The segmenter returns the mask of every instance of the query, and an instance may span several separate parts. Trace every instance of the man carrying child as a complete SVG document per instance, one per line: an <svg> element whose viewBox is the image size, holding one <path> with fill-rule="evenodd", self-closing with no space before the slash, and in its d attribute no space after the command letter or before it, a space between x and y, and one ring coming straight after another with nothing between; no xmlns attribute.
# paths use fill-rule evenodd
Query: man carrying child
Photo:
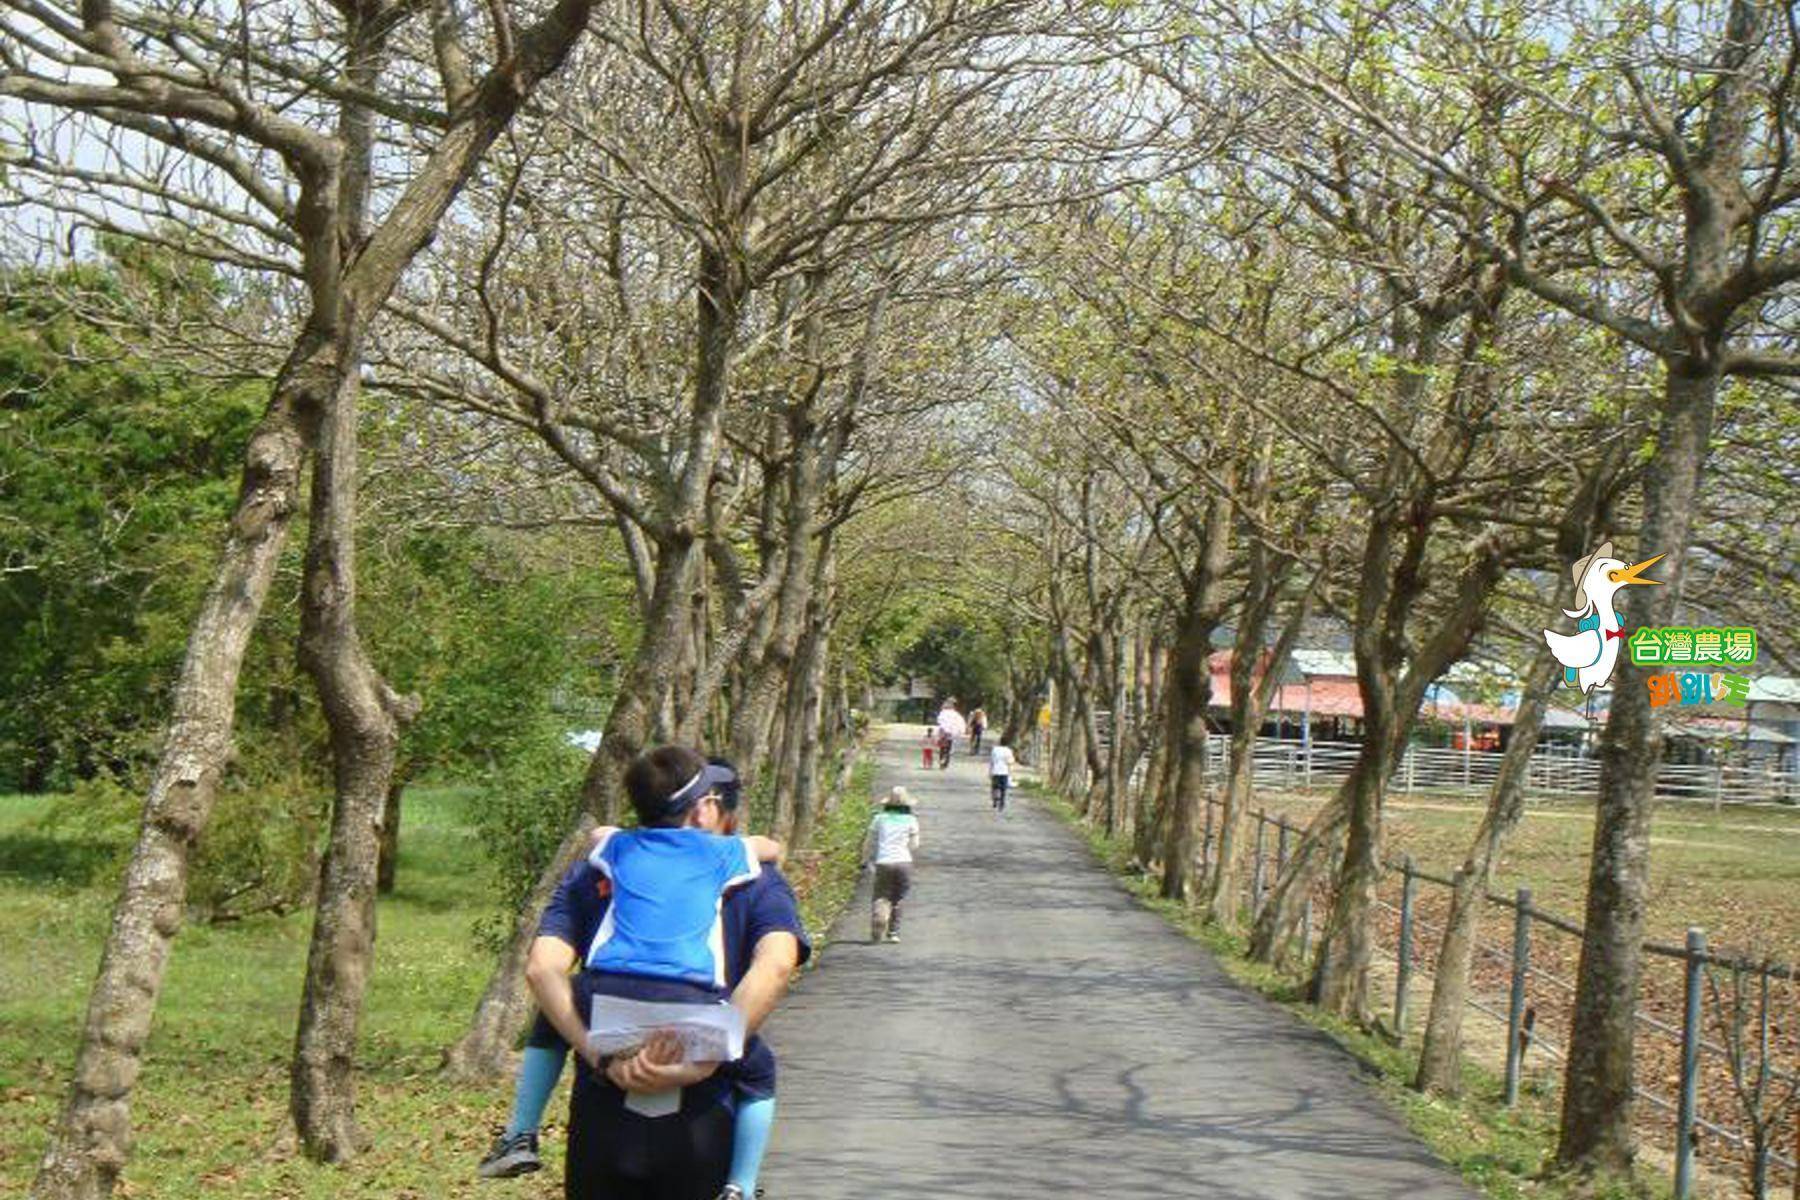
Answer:
<svg viewBox="0 0 1800 1200"><path fill-rule="evenodd" d="M736 825L734 774L682 747L661 747L636 758L624 776L640 828L605 833L590 859L571 868L546 909L527 967L528 980L546 1023L579 1052L566 1157L565 1196L573 1200L677 1197L681 1200L719 1200L751 1195L773 1111L774 1060L755 1032L783 995L789 976L810 951L791 890L769 861L779 847L725 837ZM588 1016L598 1013L615 1026L594 1033L626 1039L621 1022L634 1004L693 1005L691 1026L731 1025L744 1036L741 1056L729 1062L691 1062L680 1040L664 1034L649 1035L638 1050L604 1056L589 1037Z"/></svg>

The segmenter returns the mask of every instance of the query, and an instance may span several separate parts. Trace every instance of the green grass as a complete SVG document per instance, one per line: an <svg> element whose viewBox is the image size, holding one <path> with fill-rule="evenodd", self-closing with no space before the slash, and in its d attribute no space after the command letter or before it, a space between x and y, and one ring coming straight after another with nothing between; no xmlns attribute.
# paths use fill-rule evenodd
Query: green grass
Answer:
<svg viewBox="0 0 1800 1200"><path fill-rule="evenodd" d="M1647 937L1680 945L1690 924L1706 928L1713 945L1792 962L1800 952L1800 812L1776 808L1727 807L1716 814L1703 805L1663 804L1652 822ZM1532 887L1534 906L1580 922L1584 912L1593 819L1592 804L1533 804L1506 845L1491 888L1505 895L1522 885ZM1446 876L1460 863L1483 812L1483 802L1465 799L1392 795L1384 807L1384 851L1390 858L1410 852L1420 867ZM1271 794L1259 797L1258 805L1302 825L1324 801L1319 794Z"/></svg>
<svg viewBox="0 0 1800 1200"><path fill-rule="evenodd" d="M1668 1197L1667 1187L1653 1181L1580 1181L1543 1175L1555 1144L1557 1115L1553 1097L1529 1087L1514 1110L1500 1104L1501 1081L1491 1073L1465 1063L1461 1098L1426 1097L1406 1086L1417 1070L1416 1045L1397 1046L1354 1025L1328 1016L1304 1003L1300 979L1247 959L1243 937L1205 922L1191 907L1159 897L1157 880L1134 869L1129 844L1081 822L1070 804L1036 782L1026 781L1024 788L1052 809L1084 838L1097 859L1116 875L1137 900L1186 935L1206 946L1231 976L1321 1030L1369 1068L1377 1090L1399 1110L1411 1130L1474 1187L1495 1200L1615 1200Z"/></svg>
<svg viewBox="0 0 1800 1200"><path fill-rule="evenodd" d="M396 893L379 901L377 956L363 1022L357 1109L370 1149L348 1167L319 1167L296 1152L287 1115L287 1072L310 932L310 913L258 917L220 927L188 926L178 935L133 1106L134 1151L121 1194L136 1197L402 1198L493 1197L473 1176L474 1165L510 1105L510 1081L478 1086L448 1084L437 1071L442 1049L461 1034L492 964L471 931L489 905L486 866L465 820L469 792L446 788L408 792ZM115 848L41 833L36 827L49 799L0 795L0 1196L24 1193L64 1090L115 891L107 869ZM869 767L820 830L821 855L796 883L810 928L822 930L855 883L854 845L867 821ZM561 1195L560 1124L567 1102L559 1097L549 1111L548 1170L505 1185L507 1200L537 1200Z"/></svg>
<svg viewBox="0 0 1800 1200"><path fill-rule="evenodd" d="M864 757L857 763L846 791L825 818L817 832L810 852L791 863L789 874L799 895L802 919L813 938L815 959L826 943L829 930L851 898L859 876L861 847L875 807L873 791L877 768L873 759Z"/></svg>

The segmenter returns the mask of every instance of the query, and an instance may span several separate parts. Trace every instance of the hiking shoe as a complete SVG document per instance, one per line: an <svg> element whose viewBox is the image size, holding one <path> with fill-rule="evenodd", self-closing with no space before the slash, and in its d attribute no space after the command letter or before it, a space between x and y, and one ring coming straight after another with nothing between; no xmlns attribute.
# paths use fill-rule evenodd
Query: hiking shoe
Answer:
<svg viewBox="0 0 1800 1200"><path fill-rule="evenodd" d="M478 1173L481 1178L511 1178L540 1170L543 1165L538 1153L538 1137L536 1132L524 1132L509 1137L504 1134L496 1137L489 1153L480 1163Z"/></svg>
<svg viewBox="0 0 1800 1200"><path fill-rule="evenodd" d="M899 934L890 932L883 940L887 943L899 943L900 941Z"/></svg>
<svg viewBox="0 0 1800 1200"><path fill-rule="evenodd" d="M745 1193L736 1183L728 1183L719 1194L716 1200L746 1200ZM760 1188L757 1192L760 1196Z"/></svg>

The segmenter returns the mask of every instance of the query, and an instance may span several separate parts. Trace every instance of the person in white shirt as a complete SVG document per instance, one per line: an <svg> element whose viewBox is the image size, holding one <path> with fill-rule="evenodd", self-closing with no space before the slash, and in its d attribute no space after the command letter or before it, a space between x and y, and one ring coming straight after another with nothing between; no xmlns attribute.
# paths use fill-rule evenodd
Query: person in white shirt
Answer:
<svg viewBox="0 0 1800 1200"><path fill-rule="evenodd" d="M955 740L967 736L967 724L957 707L957 701L953 697L945 700L937 718L937 727L939 735L938 755L940 769L948 769Z"/></svg>
<svg viewBox="0 0 1800 1200"><path fill-rule="evenodd" d="M995 812L1004 812L1010 781L1010 777L1015 758L1013 752L1003 741L995 743L990 752L990 774L992 805Z"/></svg>
<svg viewBox="0 0 1800 1200"><path fill-rule="evenodd" d="M902 902L910 891L913 859L912 854L920 845L920 830L911 799L904 787L893 787L883 809L873 817L864 841L863 858L876 866L872 895L871 942L897 942Z"/></svg>

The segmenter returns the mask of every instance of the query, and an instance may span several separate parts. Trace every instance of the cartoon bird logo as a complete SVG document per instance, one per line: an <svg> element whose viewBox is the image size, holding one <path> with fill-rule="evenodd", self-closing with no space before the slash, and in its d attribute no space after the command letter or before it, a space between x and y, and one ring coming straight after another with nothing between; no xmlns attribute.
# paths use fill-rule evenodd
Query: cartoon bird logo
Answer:
<svg viewBox="0 0 1800 1200"><path fill-rule="evenodd" d="M1546 628L1543 637L1556 659L1565 667L1565 682L1586 694L1606 685L1613 674L1625 636L1614 606L1614 596L1623 586L1659 584L1663 581L1639 577L1641 573L1665 556L1661 554L1629 566L1613 556L1612 542L1607 542L1575 564L1572 573L1581 607L1564 611L1566 616L1577 619L1577 633L1568 636Z"/></svg>

